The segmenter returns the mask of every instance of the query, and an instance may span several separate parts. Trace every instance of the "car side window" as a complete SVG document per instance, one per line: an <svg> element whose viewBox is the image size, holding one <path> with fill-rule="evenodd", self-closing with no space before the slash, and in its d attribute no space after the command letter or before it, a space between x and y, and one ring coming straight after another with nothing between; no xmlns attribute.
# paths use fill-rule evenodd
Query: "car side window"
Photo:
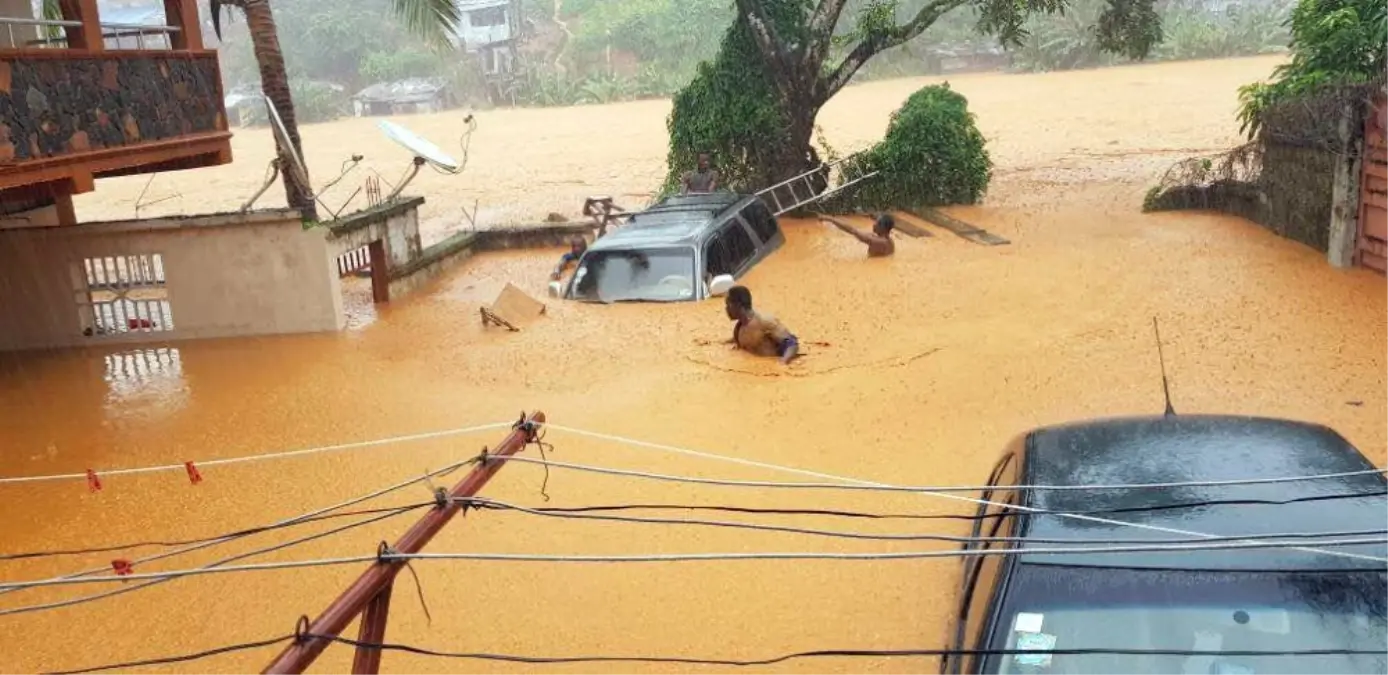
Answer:
<svg viewBox="0 0 1388 675"><path fill-rule="evenodd" d="M756 246L746 229L737 219L727 221L709 242L705 252L708 275L715 276L725 274L736 275L756 254Z"/></svg>
<svg viewBox="0 0 1388 675"><path fill-rule="evenodd" d="M973 593L969 600L970 610L966 627L967 650L984 650L988 649L988 619L996 614L995 596L1007 556L996 554L981 556L976 570L977 578ZM993 521L983 528L985 537L996 538L1014 537L1017 531L1015 514L989 519ZM970 663L963 672L980 672L986 661L987 656L974 656L969 658ZM1003 542L987 542L979 548L992 551L1017 547L1015 543ZM1014 506L1018 503L1019 491L1011 491L1007 496L994 494L994 499ZM1008 512L1016 514L1015 510L989 506L990 511L998 513Z"/></svg>
<svg viewBox="0 0 1388 675"><path fill-rule="evenodd" d="M953 644L955 648L968 649L972 647L989 613L989 605L1001 561L996 556L976 555L963 558L962 586ZM981 503L976 511L970 534L974 538L999 536L998 532L1009 528L1015 517L1002 515L1007 511L999 502L1010 503L1016 492L1005 493L995 490L992 486L1007 486L1016 484L1018 459L1016 452L1007 452L997 463L991 472L987 483L990 487L980 494ZM977 672L969 667L960 670L963 663L972 659L955 656L942 659L942 673ZM994 546L972 541L964 546L965 550L989 549Z"/></svg>
<svg viewBox="0 0 1388 675"><path fill-rule="evenodd" d="M778 228L774 217L767 206L758 199L751 202L740 214L744 218L758 238L764 244L770 242L776 235Z"/></svg>

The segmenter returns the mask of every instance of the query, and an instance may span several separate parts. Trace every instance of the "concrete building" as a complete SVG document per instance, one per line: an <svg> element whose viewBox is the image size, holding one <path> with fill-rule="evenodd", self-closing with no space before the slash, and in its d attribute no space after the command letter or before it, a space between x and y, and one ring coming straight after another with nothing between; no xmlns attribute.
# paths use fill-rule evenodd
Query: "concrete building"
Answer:
<svg viewBox="0 0 1388 675"><path fill-rule="evenodd" d="M419 255L415 202L372 211L341 236L329 228L305 228L298 213L287 209L98 223L78 223L72 196L95 190L104 178L210 167L232 161L217 53L204 47L196 0L165 0L154 15L137 6L112 23L103 16L96 0L64 0L62 20L37 20L28 0L0 0L0 195L0 317L0 351L332 330L345 326L337 259L344 255L372 262L378 300L388 298L386 271Z"/></svg>

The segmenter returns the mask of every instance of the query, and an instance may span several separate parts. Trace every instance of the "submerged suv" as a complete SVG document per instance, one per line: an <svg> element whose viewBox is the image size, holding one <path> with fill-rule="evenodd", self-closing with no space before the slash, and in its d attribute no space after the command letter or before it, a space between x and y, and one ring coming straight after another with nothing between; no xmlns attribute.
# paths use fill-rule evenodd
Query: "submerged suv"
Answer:
<svg viewBox="0 0 1388 675"><path fill-rule="evenodd" d="M631 217L625 226L602 237L587 248L564 292L563 297L592 302L651 301L655 302L692 301L723 294L737 279L785 242L773 212L758 197L722 192L670 197Z"/></svg>

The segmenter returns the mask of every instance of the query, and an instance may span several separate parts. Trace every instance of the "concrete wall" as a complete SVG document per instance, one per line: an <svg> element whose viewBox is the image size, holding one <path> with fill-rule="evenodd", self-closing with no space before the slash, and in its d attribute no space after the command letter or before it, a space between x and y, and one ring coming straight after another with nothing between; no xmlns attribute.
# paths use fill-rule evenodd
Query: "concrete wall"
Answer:
<svg viewBox="0 0 1388 675"><path fill-rule="evenodd" d="M252 213L88 224L59 228L0 230L0 322L0 351L86 345L339 330L345 326L340 283L324 230L303 230L296 211L278 210ZM84 336L78 301L84 295L73 267L89 257L161 254L174 330Z"/></svg>
<svg viewBox="0 0 1388 675"><path fill-rule="evenodd" d="M591 225L584 223L559 225L547 225L458 233L425 249L410 265L392 267L389 284L391 298L399 298L426 284L434 278L460 265L478 252L524 248L541 248L565 246L575 236L589 235L592 230Z"/></svg>
<svg viewBox="0 0 1388 675"><path fill-rule="evenodd" d="M425 201L421 196L399 200L351 214L333 222L330 226L329 245L335 257L367 245L376 240L384 240L387 258L391 269L407 267L421 255L422 248L418 224L418 209Z"/></svg>

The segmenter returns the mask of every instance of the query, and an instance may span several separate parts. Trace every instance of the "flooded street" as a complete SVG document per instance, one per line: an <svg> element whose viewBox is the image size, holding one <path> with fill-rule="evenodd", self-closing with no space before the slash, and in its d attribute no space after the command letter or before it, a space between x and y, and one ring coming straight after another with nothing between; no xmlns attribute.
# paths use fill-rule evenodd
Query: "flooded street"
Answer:
<svg viewBox="0 0 1388 675"><path fill-rule="evenodd" d="M907 485L981 484L1007 440L1035 426L1097 416L1160 413L1164 404L1151 318L1159 318L1176 411L1285 417L1331 425L1380 465L1385 464L1385 285L1381 275L1330 269L1321 254L1238 219L1206 215L1137 213L1142 194L1172 159L1234 142L1234 87L1269 73L1275 58L1027 76L984 75L955 78L991 141L998 175L985 206L951 209L951 214L1011 240L1011 246L980 247L932 226L933 238L898 238L896 257L869 261L856 241L819 223L784 221L788 244L745 277L758 308L774 313L808 344L805 359L788 369L713 345L729 335L721 302L604 306L549 302L547 315L517 334L481 327L477 313L509 280L539 298L560 250L481 255L406 301L378 308L349 292L353 329L339 334L196 342L139 350L0 355L0 476L29 476L202 461L513 421L521 410L543 410L554 425L847 478ZM442 650L536 655L645 655L756 659L811 649L939 649L955 607L958 559L904 561L698 562L628 565L415 561L429 619L407 573L398 577L386 640ZM0 485L0 554L198 538L261 525L340 502L476 455L506 432L488 431L204 469L198 486L179 471L107 476L94 494L83 479ZM364 569L360 564L199 576L82 605L0 618L0 671L62 669L184 653L291 634L299 615L315 616ZM483 183L514 208L510 220L577 208L584 195L646 190L659 179L666 101L615 106L487 113L482 129L532 130L534 143L478 141L462 178L420 174L426 214L444 219ZM693 526L587 522L483 510L456 520L429 544L429 552L596 554L786 551L900 551L955 548L947 542L866 542ZM969 503L924 495L710 487L580 473L519 463L506 466L482 494L524 507L660 504L833 509L919 515L972 514ZM794 482L807 476L552 429L550 460L689 476ZM821 118L832 141L853 149L873 139L917 80L874 83L846 91ZM967 535L966 521L659 513L642 515L731 519L859 532ZM242 562L263 562L368 555L409 528L418 511ZM392 652L383 655L384 672L610 672L612 664L534 665L446 659ZM342 525L350 519L272 532L143 566L137 572L187 568ZM921 672L935 669L933 658L795 660L754 670L767 672ZM1 562L5 581L48 577L159 551L151 549ZM271 646L143 672L258 672L279 650ZM662 141L617 139L598 153L574 140L598 116L618 113L642 122L610 126ZM237 135L237 164L205 172L253 186L266 158L246 145L254 132ZM0 610L112 590L101 584L6 593ZM417 485L353 508L419 504L432 499L428 487ZM371 132L369 119L306 128L306 147L344 130ZM100 184L81 215L118 203L124 180ZM346 672L352 650L334 645L312 671ZM616 671L721 673L729 668L636 665ZM188 204L211 201L200 177L181 184ZM436 237L457 225L436 222Z"/></svg>

